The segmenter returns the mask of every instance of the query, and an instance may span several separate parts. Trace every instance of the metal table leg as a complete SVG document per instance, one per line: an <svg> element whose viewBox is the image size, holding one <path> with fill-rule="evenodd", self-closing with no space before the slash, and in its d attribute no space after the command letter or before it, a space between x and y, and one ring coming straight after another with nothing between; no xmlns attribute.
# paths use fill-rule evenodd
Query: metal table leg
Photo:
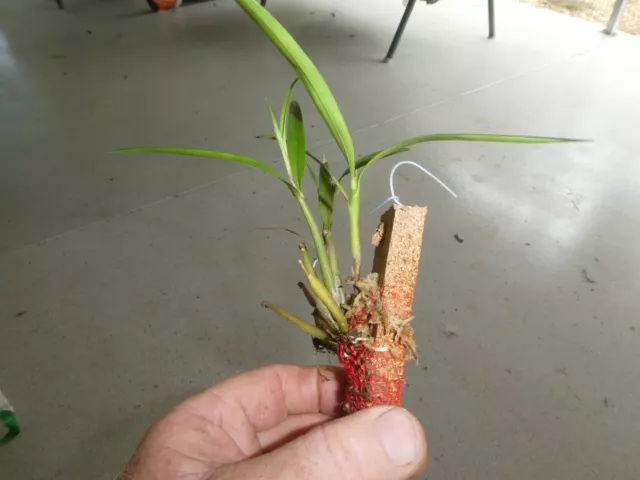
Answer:
<svg viewBox="0 0 640 480"><path fill-rule="evenodd" d="M607 25L605 29L604 28L604 33L610 35L615 35L618 26L622 16L623 11L627 3L627 0L617 0L615 4L611 15Z"/></svg>
<svg viewBox="0 0 640 480"><path fill-rule="evenodd" d="M495 17L494 0L488 0L488 5L489 27L489 33L488 38L490 39L494 38L495 34Z"/></svg>
<svg viewBox="0 0 640 480"><path fill-rule="evenodd" d="M387 62L392 59L394 55L402 36L407 23L411 15L413 9L417 0L408 0L408 2L403 15L395 33L387 54L383 62Z"/></svg>

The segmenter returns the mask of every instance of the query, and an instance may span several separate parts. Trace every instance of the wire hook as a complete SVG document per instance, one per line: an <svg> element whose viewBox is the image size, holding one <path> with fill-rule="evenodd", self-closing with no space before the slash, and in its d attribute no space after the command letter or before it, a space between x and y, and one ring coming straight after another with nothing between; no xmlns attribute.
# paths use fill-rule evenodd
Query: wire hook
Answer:
<svg viewBox="0 0 640 480"><path fill-rule="evenodd" d="M399 198L395 193L394 176L398 168L403 165L410 165L417 168L437 182L437 183L455 198L457 198L457 194L442 181L424 167L412 161L401 161L396 164L391 171L389 177L389 182L390 196L374 209L372 211L376 211L385 205L390 202L403 206Z"/></svg>

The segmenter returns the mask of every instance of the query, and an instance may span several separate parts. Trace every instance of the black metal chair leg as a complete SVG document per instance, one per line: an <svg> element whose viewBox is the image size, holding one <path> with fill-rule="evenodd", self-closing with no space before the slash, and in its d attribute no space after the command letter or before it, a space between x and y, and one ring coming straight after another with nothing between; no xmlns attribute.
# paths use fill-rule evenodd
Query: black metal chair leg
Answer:
<svg viewBox="0 0 640 480"><path fill-rule="evenodd" d="M64 9L63 0L56 0L57 4L59 8L60 9Z"/></svg>
<svg viewBox="0 0 640 480"><path fill-rule="evenodd" d="M408 0L408 2L403 15L395 33L387 54L383 62L387 62L392 59L395 52L402 37L405 28L411 15L413 9L417 0Z"/></svg>
<svg viewBox="0 0 640 480"><path fill-rule="evenodd" d="M488 5L489 27L489 33L488 38L491 39L495 37L495 17L494 0L488 0Z"/></svg>

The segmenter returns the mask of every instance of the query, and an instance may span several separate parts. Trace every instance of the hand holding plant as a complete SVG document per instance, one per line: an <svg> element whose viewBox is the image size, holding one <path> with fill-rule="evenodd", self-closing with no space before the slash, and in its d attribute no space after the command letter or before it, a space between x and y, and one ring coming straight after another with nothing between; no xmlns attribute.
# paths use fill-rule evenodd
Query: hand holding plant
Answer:
<svg viewBox="0 0 640 480"><path fill-rule="evenodd" d="M400 408L384 406L365 410L341 419L341 403L344 397L344 374L338 367L302 367L278 365L243 373L219 383L180 404L148 431L126 469L116 480L300 480L354 479L363 480L406 480L418 476L426 466L426 439L419 422L408 412Z"/></svg>

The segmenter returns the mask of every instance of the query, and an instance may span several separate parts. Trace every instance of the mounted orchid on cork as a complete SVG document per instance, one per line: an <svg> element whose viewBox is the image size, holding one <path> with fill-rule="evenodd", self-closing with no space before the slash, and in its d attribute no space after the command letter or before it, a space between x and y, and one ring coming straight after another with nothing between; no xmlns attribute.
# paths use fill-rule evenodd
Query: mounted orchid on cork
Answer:
<svg viewBox="0 0 640 480"><path fill-rule="evenodd" d="M351 136L334 96L319 71L298 44L278 21L254 0L236 0L240 6L258 26L292 66L297 77L288 88L278 115L268 106L274 134L261 137L278 143L283 161L283 173L259 159L222 151L156 147L122 149L119 153L138 152L172 154L204 157L239 163L258 169L279 181L298 203L309 229L313 244L313 254L304 243L299 245L299 261L303 281L297 284L310 305L311 318L309 322L271 302L262 302L264 306L311 336L317 349L335 353L346 374L348 385L344 408L346 414L371 406L386 404L400 405L404 383L404 368L407 361L418 357L413 337L411 309L418 270L426 208L394 205L385 213L373 239L376 246L372 272L363 276L361 269L360 194L367 170L382 159L408 150L414 145L434 141L455 141L533 144L568 142L576 140L557 138L472 134L429 134L409 139L357 159ZM307 152L304 122L300 104L292 98L298 82L305 88L340 150L346 164L338 176L326 161ZM332 236L334 207L345 204L348 212L351 258L347 267L339 262ZM309 207L306 195L318 195L318 215ZM303 191L303 180L307 173L315 189L311 193Z"/></svg>

